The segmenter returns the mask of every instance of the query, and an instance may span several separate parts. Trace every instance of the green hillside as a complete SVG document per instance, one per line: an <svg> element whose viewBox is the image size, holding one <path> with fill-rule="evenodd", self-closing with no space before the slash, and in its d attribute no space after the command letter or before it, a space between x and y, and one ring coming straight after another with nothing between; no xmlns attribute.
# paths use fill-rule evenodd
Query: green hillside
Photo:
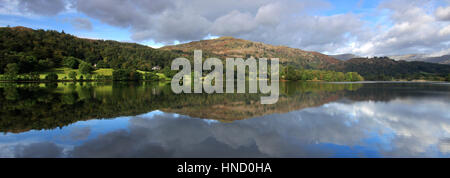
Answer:
<svg viewBox="0 0 450 178"><path fill-rule="evenodd" d="M0 29L0 75L6 72L8 64L16 64L9 66L19 68L18 73L40 72L63 66L64 59L71 57L83 62L95 65L99 68L128 69L134 69L146 71L150 71L153 66L165 67L169 65L171 60L177 57L172 52L154 49L147 46L131 43L127 43L112 41L84 39L75 37L75 36L51 30L35 30L23 27L5 27Z"/></svg>

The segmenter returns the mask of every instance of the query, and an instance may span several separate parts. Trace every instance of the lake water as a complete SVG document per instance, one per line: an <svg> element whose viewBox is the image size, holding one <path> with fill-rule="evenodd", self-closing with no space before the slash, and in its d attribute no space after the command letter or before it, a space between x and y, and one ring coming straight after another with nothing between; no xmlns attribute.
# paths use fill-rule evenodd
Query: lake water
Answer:
<svg viewBox="0 0 450 178"><path fill-rule="evenodd" d="M450 157L450 83L313 83L281 82L280 87L280 98L277 104L261 106L259 94L173 94L168 83L94 83L18 84L0 83L0 133L0 157L253 157Z"/></svg>

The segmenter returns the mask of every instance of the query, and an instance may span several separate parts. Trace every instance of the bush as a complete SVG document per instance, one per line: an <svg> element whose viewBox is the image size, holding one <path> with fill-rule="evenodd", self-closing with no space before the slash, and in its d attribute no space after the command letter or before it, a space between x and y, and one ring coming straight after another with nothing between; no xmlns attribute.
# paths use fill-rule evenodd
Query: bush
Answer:
<svg viewBox="0 0 450 178"><path fill-rule="evenodd" d="M45 78L45 80L50 81L57 81L58 79L58 75L55 73L52 73L48 74Z"/></svg>

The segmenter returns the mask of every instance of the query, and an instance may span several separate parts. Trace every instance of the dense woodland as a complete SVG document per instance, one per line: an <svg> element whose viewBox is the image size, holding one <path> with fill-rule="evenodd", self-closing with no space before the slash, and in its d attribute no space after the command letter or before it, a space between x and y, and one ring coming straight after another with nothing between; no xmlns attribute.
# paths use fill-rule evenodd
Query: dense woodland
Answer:
<svg viewBox="0 0 450 178"><path fill-rule="evenodd" d="M282 79L286 80L297 81L325 81L329 82L350 81L363 81L364 79L362 76L355 72L338 72L327 70L318 70L304 69L296 67L292 65L288 65L288 66L283 68L281 71L281 75Z"/></svg>
<svg viewBox="0 0 450 178"><path fill-rule="evenodd" d="M423 62L413 61L415 62L398 61L385 57L376 57L372 58L356 58L348 60L342 63L337 64L331 67L330 70L345 72L356 72L363 76L365 80L389 81L402 79L403 80L419 80L442 81L450 81L450 65L439 64Z"/></svg>
<svg viewBox="0 0 450 178"><path fill-rule="evenodd" d="M18 73L28 73L47 70L51 68L67 66L77 69L79 61L85 62L91 66L95 64L99 68L128 69L136 69L146 71L150 71L153 66L158 66L165 67L170 65L170 61L177 57L173 52L155 49L145 46L132 43L124 43L113 41L83 39L61 32L50 30L34 30L23 27L19 27L7 28L0 28L0 73L15 72L16 69Z"/></svg>

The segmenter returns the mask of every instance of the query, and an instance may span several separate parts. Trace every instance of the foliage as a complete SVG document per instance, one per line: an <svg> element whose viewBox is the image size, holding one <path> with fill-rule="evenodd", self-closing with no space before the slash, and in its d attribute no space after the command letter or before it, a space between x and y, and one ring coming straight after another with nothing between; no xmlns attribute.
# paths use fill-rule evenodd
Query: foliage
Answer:
<svg viewBox="0 0 450 178"><path fill-rule="evenodd" d="M112 80L112 76L98 74L94 76L94 79L97 81Z"/></svg>
<svg viewBox="0 0 450 178"><path fill-rule="evenodd" d="M85 79L88 80L92 80L93 77L92 74L87 74Z"/></svg>
<svg viewBox="0 0 450 178"><path fill-rule="evenodd" d="M83 62L79 65L79 69L80 73L85 74L90 74L94 69L91 65L85 62Z"/></svg>
<svg viewBox="0 0 450 178"><path fill-rule="evenodd" d="M63 66L66 67L74 69L78 69L80 63L79 62L80 59L78 59L74 57L71 56L69 57L64 58L63 62Z"/></svg>
<svg viewBox="0 0 450 178"><path fill-rule="evenodd" d="M351 81L362 81L365 79L357 73L355 72L347 72L347 73L331 71L317 70L306 70L297 68L291 65L287 65L289 66L283 68L281 72L281 77L286 80L300 81L318 81L316 80L332 82Z"/></svg>
<svg viewBox="0 0 450 178"><path fill-rule="evenodd" d="M68 77L72 79L72 80L76 80L77 74L75 71L71 71L70 73L69 71Z"/></svg>
<svg viewBox="0 0 450 178"><path fill-rule="evenodd" d="M194 95L188 94L173 94L170 84L163 85L151 82L112 82L108 83L100 82L88 82L83 85L69 82L59 84L53 83L46 83L46 87L41 87L36 83L18 84L0 83L0 132L12 132L17 133L32 130L51 129L65 126L78 121L99 118L112 118L127 115L138 115L153 110L163 110L169 112L174 109L184 109L193 113L206 113L201 111L207 111L224 103L234 103L243 107L246 102L250 101L254 103L260 100L260 94L219 94L215 95L203 94ZM336 99L349 89L354 90L360 85L350 84L329 84L315 83L303 84L282 82L280 86L281 97L280 102L269 108L254 107L245 105L251 109L244 111L229 109L226 115L219 115L232 119L255 117L264 113L297 110L301 107L313 107Z"/></svg>
<svg viewBox="0 0 450 178"><path fill-rule="evenodd" d="M123 69L118 69L113 72L113 80L120 81L137 81L142 79L142 74L136 71L137 70Z"/></svg>
<svg viewBox="0 0 450 178"><path fill-rule="evenodd" d="M417 79L428 80L445 80L446 75L450 72L450 65L446 65L414 61L412 62L401 61L397 61L390 59L386 57L378 57L374 58L359 58L351 59L340 64L334 66L329 69L344 72L356 72L361 75L367 80L384 81L396 80L400 79L407 80L413 80Z"/></svg>
<svg viewBox="0 0 450 178"><path fill-rule="evenodd" d="M5 69L6 74L10 75L14 75L14 76L18 74L20 69L19 68L18 64L14 63L11 63L7 64L7 65Z"/></svg>
<svg viewBox="0 0 450 178"><path fill-rule="evenodd" d="M144 74L144 79L150 81L159 81L160 79L158 75L156 73L152 72L149 72Z"/></svg>
<svg viewBox="0 0 450 178"><path fill-rule="evenodd" d="M171 68L169 67L165 67L167 68L164 68L162 72L163 72L163 73L166 77L171 78L178 72L174 70L169 69Z"/></svg>
<svg viewBox="0 0 450 178"><path fill-rule="evenodd" d="M58 79L58 75L55 73L52 73L48 74L45 78L45 80L52 81L57 81Z"/></svg>
<svg viewBox="0 0 450 178"><path fill-rule="evenodd" d="M0 74L5 73L6 66L10 63L16 63L19 67L19 74L34 72L41 72L52 68L65 66L74 69L78 68L79 64L83 61L92 64L97 64L98 68L131 69L136 69L150 71L152 66L159 66L164 67L169 66L171 60L179 56L172 52L165 50L158 50L142 45L131 43L124 43L113 41L82 39L68 34L62 33L52 30L35 30L23 27L4 27L0 29Z"/></svg>

